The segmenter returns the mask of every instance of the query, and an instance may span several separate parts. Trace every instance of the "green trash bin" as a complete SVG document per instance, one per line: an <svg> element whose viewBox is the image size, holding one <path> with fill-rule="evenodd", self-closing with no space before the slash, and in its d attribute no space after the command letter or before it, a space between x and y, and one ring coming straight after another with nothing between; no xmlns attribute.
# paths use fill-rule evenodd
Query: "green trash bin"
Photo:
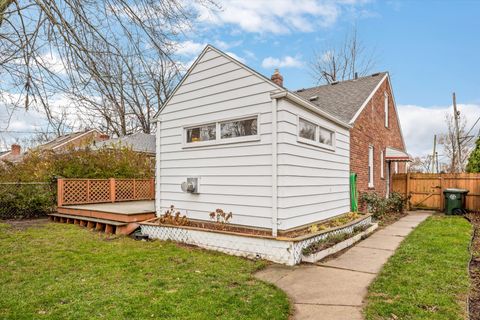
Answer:
<svg viewBox="0 0 480 320"><path fill-rule="evenodd" d="M463 214L465 211L465 206L466 194L470 191L465 189L460 189L450 188L444 190L445 202L445 212L447 215L458 214Z"/></svg>

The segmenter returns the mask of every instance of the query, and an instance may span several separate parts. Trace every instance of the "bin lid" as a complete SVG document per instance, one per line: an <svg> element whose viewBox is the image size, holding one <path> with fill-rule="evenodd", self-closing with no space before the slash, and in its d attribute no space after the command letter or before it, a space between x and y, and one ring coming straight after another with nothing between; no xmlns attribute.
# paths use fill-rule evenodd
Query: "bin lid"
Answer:
<svg viewBox="0 0 480 320"><path fill-rule="evenodd" d="M452 188L448 188L443 191L445 193L468 193L469 191L470 190L464 189Z"/></svg>

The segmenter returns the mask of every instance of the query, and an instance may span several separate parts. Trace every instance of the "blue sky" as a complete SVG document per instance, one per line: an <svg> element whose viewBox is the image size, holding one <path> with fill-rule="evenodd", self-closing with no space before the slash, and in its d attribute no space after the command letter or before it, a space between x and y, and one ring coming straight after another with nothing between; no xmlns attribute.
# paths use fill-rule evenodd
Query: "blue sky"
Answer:
<svg viewBox="0 0 480 320"><path fill-rule="evenodd" d="M480 115L480 27L480 1L390 1L368 0L280 0L273 1L251 0L216 0L221 9L213 11L194 5L199 14L196 20L192 21L193 29L178 41L178 58L188 66L208 43L232 55L266 76L270 76L277 66L285 77L284 84L289 90L316 85L309 70L314 51L321 52L342 42L347 34L356 25L358 36L365 46L374 53L377 62L374 71L390 71L394 92L408 151L414 155L424 155L430 152L433 135L445 132L444 114L451 111L451 93L455 90L461 112L466 116L468 129ZM41 116L34 113L27 114L17 113L13 119L17 130L31 129L34 123L41 123ZM10 141L15 137L11 136L4 141ZM473 131L478 133L479 126Z"/></svg>

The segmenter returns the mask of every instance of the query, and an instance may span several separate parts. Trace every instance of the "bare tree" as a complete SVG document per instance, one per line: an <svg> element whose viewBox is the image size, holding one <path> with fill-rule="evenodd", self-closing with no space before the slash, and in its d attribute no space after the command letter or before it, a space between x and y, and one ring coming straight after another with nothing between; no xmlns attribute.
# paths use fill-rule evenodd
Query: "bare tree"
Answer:
<svg viewBox="0 0 480 320"><path fill-rule="evenodd" d="M345 38L342 44L338 46L333 46L324 50L314 52L314 58L311 63L312 75L319 83L325 83L329 84L337 81L341 81L353 79L355 75L362 76L366 75L371 72L375 65L374 50L367 50L366 46L359 40L356 27L353 29Z"/></svg>
<svg viewBox="0 0 480 320"><path fill-rule="evenodd" d="M65 95L77 109L83 120L104 127L108 132L123 135L135 130L151 131L150 120L172 88L179 74L174 57L175 46L185 29L190 28L190 21L195 16L190 3L179 0L90 0L28 0L24 1L0 0L0 73L2 77L0 84L0 95L6 92L19 96L9 107L35 108L45 112L49 121L54 122L53 102L61 95ZM208 6L213 4L212 0L193 0L194 3Z"/></svg>
<svg viewBox="0 0 480 320"><path fill-rule="evenodd" d="M432 172L432 167L433 163L432 162L432 155L427 155L423 157L415 157L411 163L410 163L408 171L410 172L427 173Z"/></svg>
<svg viewBox="0 0 480 320"><path fill-rule="evenodd" d="M466 138L466 117L462 114L459 119L459 128L461 155L461 159L458 159L459 155L459 151L457 137L453 115L447 112L445 119L447 126L447 133L440 135L439 144L443 146L444 154L447 158L448 162L445 167L446 171L450 173L464 172L468 159L469 153L472 147L471 140Z"/></svg>

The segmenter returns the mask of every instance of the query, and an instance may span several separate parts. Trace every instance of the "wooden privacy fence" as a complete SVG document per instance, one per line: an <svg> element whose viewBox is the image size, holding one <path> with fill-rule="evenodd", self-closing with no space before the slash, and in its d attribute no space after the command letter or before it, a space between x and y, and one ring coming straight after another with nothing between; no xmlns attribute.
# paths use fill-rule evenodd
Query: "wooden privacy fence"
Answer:
<svg viewBox="0 0 480 320"><path fill-rule="evenodd" d="M410 203L411 208L443 210L444 206L444 198L443 191L448 188L457 188L470 190L466 198L466 209L476 211L480 210L480 174L476 173L440 174L416 173L409 173L405 174L394 174L392 180L392 191L411 196Z"/></svg>
<svg viewBox="0 0 480 320"><path fill-rule="evenodd" d="M112 179L58 179L57 186L58 193L57 198L58 206L78 204L101 203L141 200L154 200L154 179Z"/></svg>

